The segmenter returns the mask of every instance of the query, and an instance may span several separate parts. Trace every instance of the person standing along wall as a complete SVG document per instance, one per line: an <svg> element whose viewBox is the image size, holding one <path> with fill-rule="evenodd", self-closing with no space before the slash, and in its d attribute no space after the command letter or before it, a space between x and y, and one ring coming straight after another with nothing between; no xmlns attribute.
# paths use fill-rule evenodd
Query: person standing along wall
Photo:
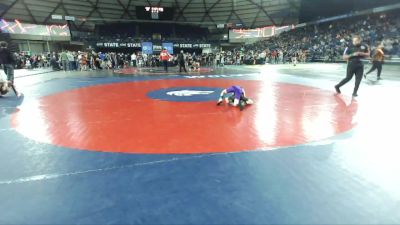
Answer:
<svg viewBox="0 0 400 225"><path fill-rule="evenodd" d="M272 63L277 64L277 58L278 60L277 56L278 58L277 54L278 54L276 50L273 50L271 54L272 58Z"/></svg>
<svg viewBox="0 0 400 225"><path fill-rule="evenodd" d="M168 61L170 57L170 56L166 48L165 48L161 51L160 56L160 60L162 61L165 72L168 72Z"/></svg>
<svg viewBox="0 0 400 225"><path fill-rule="evenodd" d="M74 65L75 63L73 54L70 52L67 53L68 63L68 67L70 71L75 70L75 66Z"/></svg>
<svg viewBox="0 0 400 225"><path fill-rule="evenodd" d="M68 69L68 62L69 64L67 53L68 52L64 51L60 54L60 59L63 67L63 71L64 69L65 73Z"/></svg>
<svg viewBox="0 0 400 225"><path fill-rule="evenodd" d="M217 53L215 59L216 63L215 64L218 68L220 65L220 61L221 57L220 53Z"/></svg>
<svg viewBox="0 0 400 225"><path fill-rule="evenodd" d="M133 67L137 67L137 58L136 53L134 53L131 55L131 59L132 65Z"/></svg>
<svg viewBox="0 0 400 225"><path fill-rule="evenodd" d="M185 65L185 56L183 50L181 50L181 51L178 55L177 59L179 66L179 72L182 72L182 67L185 73L186 72L187 72Z"/></svg>

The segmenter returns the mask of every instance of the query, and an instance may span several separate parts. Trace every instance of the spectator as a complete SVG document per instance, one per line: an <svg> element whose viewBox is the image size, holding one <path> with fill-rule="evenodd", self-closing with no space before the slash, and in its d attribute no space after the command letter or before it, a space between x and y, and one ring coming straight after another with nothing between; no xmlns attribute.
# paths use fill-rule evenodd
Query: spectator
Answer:
<svg viewBox="0 0 400 225"><path fill-rule="evenodd" d="M68 69L68 62L69 64L68 56L66 51L63 51L60 55L60 59L62 64L63 70L66 72Z"/></svg>

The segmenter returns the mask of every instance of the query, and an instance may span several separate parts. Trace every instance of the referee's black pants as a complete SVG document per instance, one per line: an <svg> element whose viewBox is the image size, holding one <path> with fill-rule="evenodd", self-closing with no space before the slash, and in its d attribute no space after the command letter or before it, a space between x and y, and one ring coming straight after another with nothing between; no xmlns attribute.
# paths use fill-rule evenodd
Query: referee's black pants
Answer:
<svg viewBox="0 0 400 225"><path fill-rule="evenodd" d="M339 88L341 87L350 81L355 74L356 79L355 81L355 85L353 93L353 95L357 95L358 90L361 82L362 80L364 69L363 65L361 62L357 63L353 63L349 62L347 66L347 72L346 76L340 83L335 86Z"/></svg>
<svg viewBox="0 0 400 225"><path fill-rule="evenodd" d="M184 61L180 61L179 64L179 72L182 72L182 67L184 71L184 72L188 72L187 71L185 67L185 62Z"/></svg>

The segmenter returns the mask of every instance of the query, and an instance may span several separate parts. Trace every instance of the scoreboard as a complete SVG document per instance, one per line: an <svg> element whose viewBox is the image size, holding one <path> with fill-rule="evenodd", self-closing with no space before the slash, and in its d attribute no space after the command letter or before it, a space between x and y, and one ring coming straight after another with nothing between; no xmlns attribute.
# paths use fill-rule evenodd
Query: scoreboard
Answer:
<svg viewBox="0 0 400 225"><path fill-rule="evenodd" d="M172 20L174 16L174 8L170 7L150 6L136 6L136 14L138 19L149 20Z"/></svg>

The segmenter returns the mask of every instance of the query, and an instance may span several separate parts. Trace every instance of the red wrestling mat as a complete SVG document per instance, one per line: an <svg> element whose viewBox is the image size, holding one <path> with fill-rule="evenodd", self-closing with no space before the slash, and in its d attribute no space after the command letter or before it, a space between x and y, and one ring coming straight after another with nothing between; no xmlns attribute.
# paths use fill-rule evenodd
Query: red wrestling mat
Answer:
<svg viewBox="0 0 400 225"><path fill-rule="evenodd" d="M112 152L164 154L227 152L233 152L303 144L331 137L349 130L354 126L353 117L357 110L357 104L346 104L342 98L335 96L329 91L294 84L272 83L250 80L210 79L189 79L185 80L161 80L118 83L81 88L43 97L37 103L25 104L12 116L12 125L17 131L34 140L54 145L84 150ZM203 87L214 88L225 88L231 85L239 85L245 88L247 95L255 100L255 105L250 106L243 111L229 106L216 106L214 100L184 102L151 99L147 93L166 88L182 88L183 91L173 92L175 99L186 93L205 96L212 91L197 92ZM187 90L187 87L197 87L196 91ZM183 96L190 100L191 96Z"/></svg>

